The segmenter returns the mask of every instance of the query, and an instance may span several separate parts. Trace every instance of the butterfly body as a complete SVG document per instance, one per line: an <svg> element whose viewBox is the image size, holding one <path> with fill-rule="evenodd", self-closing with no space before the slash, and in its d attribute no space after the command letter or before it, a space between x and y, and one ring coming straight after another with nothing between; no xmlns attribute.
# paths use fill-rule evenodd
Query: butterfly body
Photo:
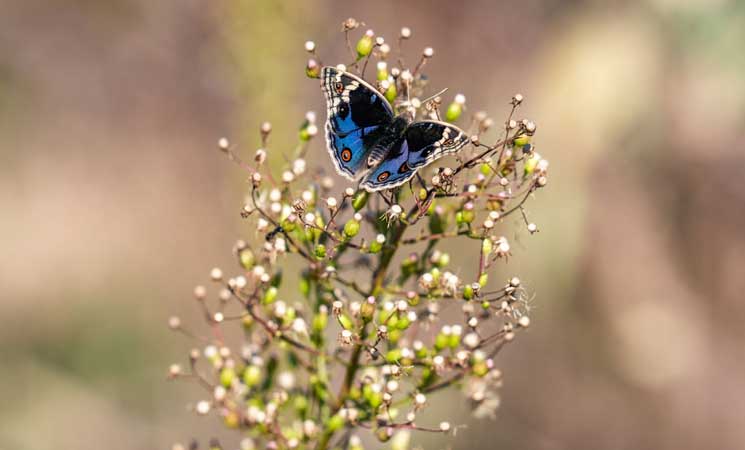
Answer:
<svg viewBox="0 0 745 450"><path fill-rule="evenodd" d="M387 100L371 86L360 78L332 67L324 67L321 76L321 84L327 103L326 140L329 153L338 173L351 180L360 180L360 186L369 191L388 189L398 186L409 180L418 169L447 154L453 153L468 143L469 139L462 130L450 124L436 121L414 121L407 112L396 116Z"/></svg>

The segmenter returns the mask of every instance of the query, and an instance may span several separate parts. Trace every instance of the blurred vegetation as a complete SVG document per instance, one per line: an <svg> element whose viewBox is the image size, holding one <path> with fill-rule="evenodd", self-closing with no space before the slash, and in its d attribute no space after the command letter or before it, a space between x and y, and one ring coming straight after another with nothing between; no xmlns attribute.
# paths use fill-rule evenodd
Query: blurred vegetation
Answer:
<svg viewBox="0 0 745 450"><path fill-rule="evenodd" d="M277 127L294 126L305 112L300 105L323 104L316 85L303 77L302 43L309 37L339 56L343 50L330 44L342 19L355 15L388 36L405 24L418 36L428 36L438 56L430 71L437 85L463 89L471 105L498 113L502 100L519 91L532 100L527 114L536 117L553 175L552 198L537 198L534 217L541 230L515 257L514 266L537 293L533 329L521 340L519 352L506 352L502 411L496 421L474 422L452 443L432 442L425 448L598 449L742 448L745 389L741 376L743 263L743 163L745 5L727 0L604 2L527 1L517 5L481 0L460 4L443 1L314 2L80 1L61 3L10 0L0 15L0 237L4 257L0 262L0 354L2 361L0 448L32 449L165 448L189 434L209 436L219 424L192 419L185 411L193 389L164 382L167 366L184 345L165 331L165 318L189 297L192 286L214 265L227 265L226 251L245 230L235 208L244 194L242 175L214 151L216 139L229 134L248 153L257 145L258 124L268 119ZM446 398L441 406L466 413ZM476 63L478 71L459 69Z"/></svg>

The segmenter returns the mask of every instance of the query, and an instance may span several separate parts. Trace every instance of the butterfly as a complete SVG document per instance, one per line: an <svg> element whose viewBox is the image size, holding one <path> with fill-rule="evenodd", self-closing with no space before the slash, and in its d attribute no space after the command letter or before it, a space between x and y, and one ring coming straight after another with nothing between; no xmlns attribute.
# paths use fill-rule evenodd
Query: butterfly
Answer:
<svg viewBox="0 0 745 450"><path fill-rule="evenodd" d="M336 68L326 66L321 71L321 86L327 103L327 118L325 126L327 149L337 171L341 175L353 181L360 180L360 186L368 191L377 191L396 187L411 179L418 170L445 155L456 152L470 141L466 133L455 126L444 122L426 120L414 122L410 114L406 113L396 115L385 97L361 78Z"/></svg>

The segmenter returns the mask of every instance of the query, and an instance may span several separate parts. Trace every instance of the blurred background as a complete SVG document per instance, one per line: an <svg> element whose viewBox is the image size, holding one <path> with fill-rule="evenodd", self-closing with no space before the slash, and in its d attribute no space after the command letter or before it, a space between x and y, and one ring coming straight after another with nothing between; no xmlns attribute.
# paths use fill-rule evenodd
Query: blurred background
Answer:
<svg viewBox="0 0 745 450"><path fill-rule="evenodd" d="M414 435L428 449L742 449L745 445L745 180L745 77L745 3L723 0L458 2L425 0L348 2L145 0L2 0L0 8L0 449L169 449L172 442L221 434L218 419L198 419L186 409L201 393L196 385L164 382L168 364L184 359L191 343L167 331L166 320L171 313L195 317L191 291L215 265L230 267L233 240L252 235L238 216L245 189L244 173L214 150L218 137L229 136L246 155L258 146L257 127L264 119L274 123L273 147L291 144L305 110L324 111L317 82L304 78L304 40L315 39L325 62L346 60L339 24L351 15L393 42L401 26L412 27L411 60L427 45L436 50L427 70L435 85L466 94L470 111L486 109L499 124L507 112L507 100L518 91L527 98L521 113L538 122L537 148L551 163L551 183L528 208L541 233L531 236L524 232L503 275L518 274L536 293L532 328L499 356L506 383L496 421L471 421L461 396L445 397L452 422L469 424L455 439ZM313 153L326 156L318 140Z"/></svg>

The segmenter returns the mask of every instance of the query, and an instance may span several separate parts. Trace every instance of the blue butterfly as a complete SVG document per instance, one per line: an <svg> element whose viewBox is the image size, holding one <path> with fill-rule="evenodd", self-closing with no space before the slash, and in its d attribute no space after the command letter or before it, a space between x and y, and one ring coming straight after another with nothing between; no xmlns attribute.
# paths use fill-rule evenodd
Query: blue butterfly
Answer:
<svg viewBox="0 0 745 450"><path fill-rule="evenodd" d="M469 137L462 130L448 123L427 120L414 122L409 114L396 115L387 100L374 88L359 77L332 67L323 67L321 74L321 86L327 102L326 139L328 151L338 173L353 181L361 179L360 186L369 191L388 189L401 185L413 177L417 170L445 155L454 153L469 142Z"/></svg>

